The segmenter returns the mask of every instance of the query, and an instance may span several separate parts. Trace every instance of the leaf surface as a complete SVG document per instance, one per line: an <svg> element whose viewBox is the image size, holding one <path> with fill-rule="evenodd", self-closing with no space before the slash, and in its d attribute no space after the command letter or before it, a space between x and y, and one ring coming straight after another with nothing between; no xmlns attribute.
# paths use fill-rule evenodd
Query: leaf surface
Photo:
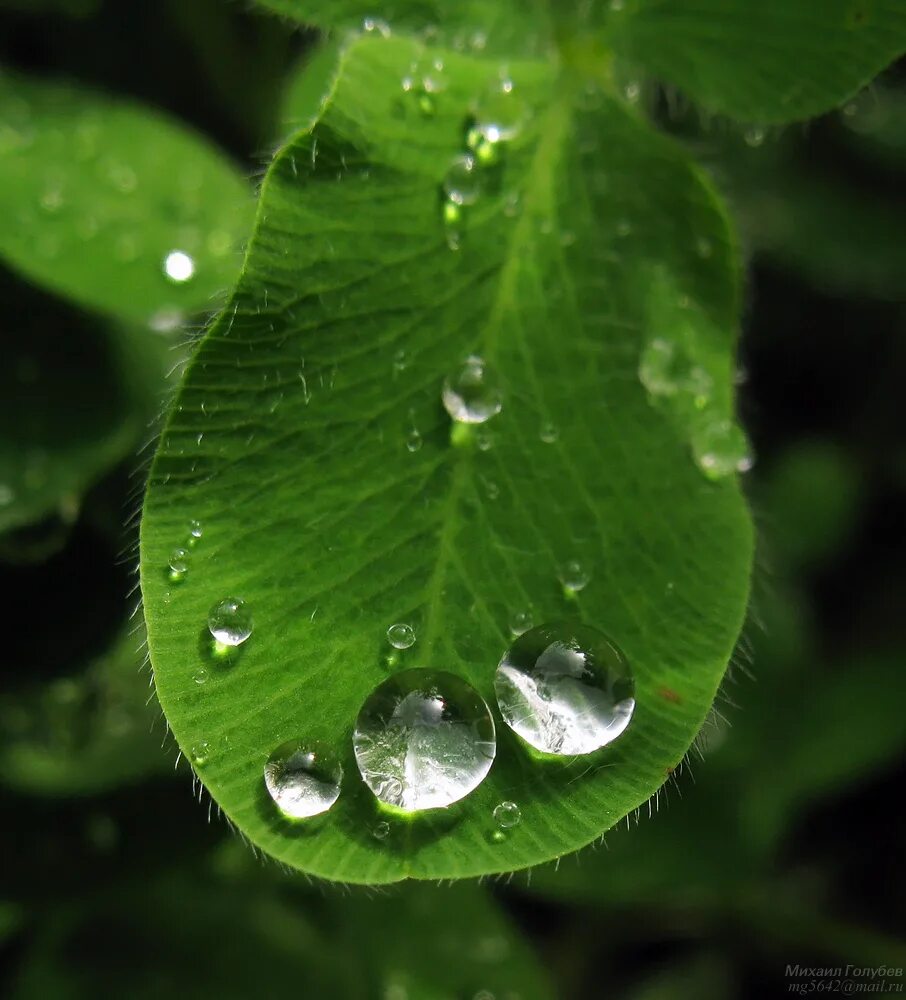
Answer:
<svg viewBox="0 0 906 1000"><path fill-rule="evenodd" d="M181 747L208 746L200 776L224 811L256 844L288 863L324 877L355 882L476 875L532 865L586 844L655 791L684 754L710 705L744 615L752 545L750 520L734 479L710 482L697 470L675 416L651 404L637 376L640 354L652 335L680 337L715 386L711 409L729 416L737 300L736 261L727 221L715 197L681 152L612 97L574 99L573 84L538 63L511 64L512 80L534 114L483 177L483 191L461 220L460 250L451 250L441 216L441 184L462 146L471 107L498 73L497 63L442 52L448 84L431 117L401 102L400 73L423 50L405 39L365 37L351 44L320 120L281 149L265 181L256 232L234 298L198 348L163 435L146 494L142 531L142 580L151 653L160 700ZM514 613L529 610L537 623L577 615L616 638L636 670L638 709L626 736L591 758L543 764L529 757L498 718L498 755L488 779L457 807L397 824L384 842L374 839L375 802L358 777L349 737L367 693L388 675L386 630L394 621L413 624L418 639L394 666L428 666L461 674L493 705L493 677ZM279 822L262 790L263 765L275 745L298 736L337 746L345 769L344 793L326 817L301 829ZM439 399L444 376L476 352L500 375L503 411L477 434L454 428ZM207 610L229 594L246 599L255 621L253 636L201 692L191 677L210 657ZM183 582L167 579L167 554L184 539L191 517L205 527ZM504 798L519 802L523 822L502 844L491 841L493 808ZM578 558L591 580L575 599L566 599L557 566Z"/></svg>

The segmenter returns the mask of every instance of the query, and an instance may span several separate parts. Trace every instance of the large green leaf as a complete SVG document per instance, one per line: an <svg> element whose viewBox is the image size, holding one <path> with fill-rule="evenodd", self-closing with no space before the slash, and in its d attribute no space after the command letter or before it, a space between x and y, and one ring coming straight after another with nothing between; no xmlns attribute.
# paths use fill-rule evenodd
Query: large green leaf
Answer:
<svg viewBox="0 0 906 1000"><path fill-rule="evenodd" d="M906 6L898 0L642 0L621 0L587 6L593 18L603 19L604 40L622 58L642 72L676 85L708 109L752 122L781 122L808 118L845 101L906 49Z"/></svg>
<svg viewBox="0 0 906 1000"><path fill-rule="evenodd" d="M160 326L176 324L180 313L210 308L234 280L239 266L238 248L250 225L253 201L246 181L226 158L198 135L160 113L67 84L42 82L0 71L0 208L5 222L0 230L0 255L33 281L83 304L128 320Z"/></svg>
<svg viewBox="0 0 906 1000"><path fill-rule="evenodd" d="M147 490L142 529L142 584L159 700L183 749L205 745L202 780L226 813L252 841L289 864L329 878L358 882L482 874L535 864L588 842L653 793L685 753L709 707L744 615L752 544L748 515L733 478L709 482L694 464L683 422L650 402L637 376L640 354L651 337L676 338L714 381L713 410L728 416L737 294L731 235L715 197L681 152L616 100L533 63L511 64L512 80L535 115L486 174L484 191L465 216L458 250L451 250L441 217L440 184L462 144L470 107L498 75L498 64L442 52L447 86L430 117L401 101L400 74L424 51L411 41L370 36L352 43L319 122L281 149L265 181L256 232L235 297L198 348L164 431ZM497 761L484 785L456 808L396 826L384 842L373 838L374 802L357 776L349 735L363 699L387 675L385 631L395 620L412 622L419 637L401 663L453 671L465 677L493 704L493 671L508 640L508 619L531 606L536 623L576 613L615 636L636 668L638 709L629 731L614 746L586 760L545 765L529 758L501 723ZM278 821L262 794L262 766L275 745L297 736L328 741L342 753L345 791L331 813L300 831ZM506 402L488 427L492 446L452 427L439 399L443 376L476 351L501 375ZM210 606L232 593L249 602L256 629L234 664L222 664L201 691L192 676L209 658L205 624ZM204 527L183 582L169 582L166 560L195 517ZM519 801L524 821L502 844L492 840L492 810L503 798ZM556 577L559 562L579 558L592 578L575 600L567 600Z"/></svg>

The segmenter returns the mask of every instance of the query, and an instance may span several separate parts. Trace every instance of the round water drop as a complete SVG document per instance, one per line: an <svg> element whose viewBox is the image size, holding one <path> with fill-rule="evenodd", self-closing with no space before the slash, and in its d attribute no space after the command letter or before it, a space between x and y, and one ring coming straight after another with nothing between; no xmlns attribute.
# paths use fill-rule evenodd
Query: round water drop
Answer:
<svg viewBox="0 0 906 1000"><path fill-rule="evenodd" d="M542 442L548 444L555 443L559 437L559 433L557 428L553 423L548 421L542 424L539 435Z"/></svg>
<svg viewBox="0 0 906 1000"><path fill-rule="evenodd" d="M477 201L481 191L481 177L474 157L468 153L456 158L449 167L443 183L443 187L449 201L458 206L464 206L473 204Z"/></svg>
<svg viewBox="0 0 906 1000"><path fill-rule="evenodd" d="M206 669L200 668L194 675L193 679L196 685L204 685L208 679L208 673Z"/></svg>
<svg viewBox="0 0 906 1000"><path fill-rule="evenodd" d="M213 638L221 645L231 647L239 646L248 639L252 632L252 616L244 601L234 597L228 597L214 605L208 616L208 628Z"/></svg>
<svg viewBox="0 0 906 1000"><path fill-rule="evenodd" d="M427 809L447 807L472 792L485 779L496 754L496 735L491 713L480 695L460 677L440 670L410 669L389 677L368 696L357 718L353 738L356 761L365 783L382 803L408 813Z"/></svg>
<svg viewBox="0 0 906 1000"><path fill-rule="evenodd" d="M325 812L339 799L343 769L333 754L319 744L292 740L278 746L271 754L264 768L264 782L268 793L282 815L290 819L308 818Z"/></svg>
<svg viewBox="0 0 906 1000"><path fill-rule="evenodd" d="M181 250L173 250L164 257L163 269L167 278L173 282L179 284L189 281L195 273L195 263L193 257Z"/></svg>
<svg viewBox="0 0 906 1000"><path fill-rule="evenodd" d="M569 560L561 565L558 570L558 577L564 588L571 593L577 593L586 587L590 579L590 574L582 564L577 560Z"/></svg>
<svg viewBox="0 0 906 1000"><path fill-rule="evenodd" d="M743 431L735 422L728 420L719 420L705 424L694 432L692 438L692 448L696 463L707 478L717 480L728 476L735 472L745 472L752 468L753 462L748 442Z"/></svg>
<svg viewBox="0 0 906 1000"><path fill-rule="evenodd" d="M385 840L388 836L390 832L390 824L386 821L379 821L372 829L372 836L379 841Z"/></svg>
<svg viewBox="0 0 906 1000"><path fill-rule="evenodd" d="M169 576L172 581L177 582L184 579L189 569L189 553L187 549L180 547L173 550L169 559Z"/></svg>
<svg viewBox="0 0 906 1000"><path fill-rule="evenodd" d="M203 740L191 747L190 756L192 764L197 767L203 766L208 760L210 753L210 745L207 741Z"/></svg>
<svg viewBox="0 0 906 1000"><path fill-rule="evenodd" d="M480 357L470 356L461 367L445 379L442 392L442 401L449 415L455 420L462 423L483 423L502 410L502 393L496 378Z"/></svg>
<svg viewBox="0 0 906 1000"><path fill-rule="evenodd" d="M752 148L760 147L763 143L765 138L765 130L760 127L754 126L747 129L744 133L744 140L746 144Z"/></svg>
<svg viewBox="0 0 906 1000"><path fill-rule="evenodd" d="M503 801L496 806L493 811L493 818L499 828L506 830L511 829L520 823L522 817L521 810L517 803L510 801Z"/></svg>
<svg viewBox="0 0 906 1000"><path fill-rule="evenodd" d="M417 429L412 429L408 434L406 440L406 447L409 452L414 453L421 449L423 442L422 436Z"/></svg>
<svg viewBox="0 0 906 1000"><path fill-rule="evenodd" d="M410 648L416 642L416 635L414 629L410 625L402 623L397 623L389 627L386 634L388 642L395 648L401 650Z"/></svg>
<svg viewBox="0 0 906 1000"><path fill-rule="evenodd" d="M493 446L493 436L486 430L483 429L476 434L476 444L480 452L488 452Z"/></svg>
<svg viewBox="0 0 906 1000"><path fill-rule="evenodd" d="M533 627L533 617L531 611L525 610L516 612L512 614L509 620L509 630L514 638L519 636Z"/></svg>
<svg viewBox="0 0 906 1000"><path fill-rule="evenodd" d="M562 623L540 626L527 632L516 640L500 662L495 677L495 689L501 713L506 722L526 743L545 754L574 755L590 753L612 742L627 728L635 707L633 679L628 662L617 646L602 632L582 624Z"/></svg>
<svg viewBox="0 0 906 1000"><path fill-rule="evenodd" d="M192 519L189 523L188 527L189 535L187 543L190 548L196 546L203 533L203 529L200 521Z"/></svg>

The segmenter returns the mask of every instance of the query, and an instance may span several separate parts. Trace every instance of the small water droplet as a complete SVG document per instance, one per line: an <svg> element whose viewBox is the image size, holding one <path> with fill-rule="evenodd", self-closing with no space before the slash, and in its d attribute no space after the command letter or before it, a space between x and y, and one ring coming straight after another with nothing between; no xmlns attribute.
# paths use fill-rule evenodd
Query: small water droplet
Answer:
<svg viewBox="0 0 906 1000"><path fill-rule="evenodd" d="M766 135L765 130L760 127L754 126L745 130L744 135L744 140L747 145L752 148L760 147L763 143Z"/></svg>
<svg viewBox="0 0 906 1000"><path fill-rule="evenodd" d="M498 485L495 481L483 478L482 483L486 497L490 500L495 500L499 497L500 489Z"/></svg>
<svg viewBox="0 0 906 1000"><path fill-rule="evenodd" d="M445 379L442 392L442 401L449 415L456 421L463 423L483 423L502 410L502 393L493 372L489 370L482 359L476 356L470 356L461 367Z"/></svg>
<svg viewBox="0 0 906 1000"><path fill-rule="evenodd" d="M514 638L519 636L533 627L533 619L532 612L528 610L513 612L509 620L509 630Z"/></svg>
<svg viewBox="0 0 906 1000"><path fill-rule="evenodd" d="M493 446L494 440L493 436L487 429L483 428L476 433L476 444L480 452L488 452Z"/></svg>
<svg viewBox="0 0 906 1000"><path fill-rule="evenodd" d="M190 753L190 760L194 766L199 767L204 766L209 759L210 751L210 745L208 741L203 740L192 746Z"/></svg>
<svg viewBox="0 0 906 1000"><path fill-rule="evenodd" d="M393 364L393 371L394 375L399 375L407 369L409 363L409 359L407 353L403 348L394 353Z"/></svg>
<svg viewBox="0 0 906 1000"><path fill-rule="evenodd" d="M194 519L189 521L188 528L189 535L187 544L190 548L195 546L201 538L203 533L203 528L201 522L198 520Z"/></svg>
<svg viewBox="0 0 906 1000"><path fill-rule="evenodd" d="M496 739L492 715L480 695L460 677L446 672L418 668L399 672L381 683L367 698L357 718L352 740L358 767L366 784L381 802L405 812L446 807L466 796L484 780L496 755Z"/></svg>
<svg viewBox="0 0 906 1000"><path fill-rule="evenodd" d="M641 84L636 81L629 81L624 88L624 95L627 101L632 104L636 104L639 100L641 96Z"/></svg>
<svg viewBox="0 0 906 1000"><path fill-rule="evenodd" d="M498 827L504 830L512 829L520 823L522 817L521 810L517 803L508 800L500 803L493 809L493 817Z"/></svg>
<svg viewBox="0 0 906 1000"><path fill-rule="evenodd" d="M363 29L366 33L377 33L383 38L389 38L391 35L391 29L388 23L382 19L374 17L365 17L362 23Z"/></svg>
<svg viewBox="0 0 906 1000"><path fill-rule="evenodd" d="M484 163L493 162L497 158L499 145L515 138L531 116L531 108L520 95L512 80L507 75L493 81L486 89L474 108L474 123L467 132L466 142L478 161Z"/></svg>
<svg viewBox="0 0 906 1000"><path fill-rule="evenodd" d="M412 626L404 623L396 623L387 629L386 637L391 646L397 649L401 650L410 648L416 642L416 634Z"/></svg>
<svg viewBox="0 0 906 1000"><path fill-rule="evenodd" d="M529 745L544 753L560 755L575 755L593 752L615 740L628 726L635 707L633 678L627 660L613 641L602 632L584 625L564 623L544 625L526 632L516 640L501 660L495 676L495 689L501 713L507 724Z"/></svg>
<svg viewBox="0 0 906 1000"><path fill-rule="evenodd" d="M183 580L188 573L189 565L189 553L187 549L178 546L171 554L169 560L169 576L172 581L177 582Z"/></svg>
<svg viewBox="0 0 906 1000"><path fill-rule="evenodd" d="M423 444L423 440L421 435L417 429L411 429L406 438L406 447L409 452L414 453L420 450Z"/></svg>
<svg viewBox="0 0 906 1000"><path fill-rule="evenodd" d="M388 837L391 828L389 822L385 821L379 821L372 829L372 836L379 841L383 841Z"/></svg>
<svg viewBox="0 0 906 1000"><path fill-rule="evenodd" d="M638 373L642 385L654 397L685 397L692 409L703 410L710 400L713 384L711 377L700 365L692 364L685 352L669 341L656 337L646 345L640 358Z"/></svg>
<svg viewBox="0 0 906 1000"><path fill-rule="evenodd" d="M166 255L163 262L163 270L166 277L174 283L181 284L190 280L195 272L195 261L187 252L180 250L173 250Z"/></svg>
<svg viewBox="0 0 906 1000"><path fill-rule="evenodd" d="M469 154L464 154L457 157L449 167L443 182L443 188L448 200L458 206L467 206L475 203L481 194L482 182L475 158Z"/></svg>
<svg viewBox="0 0 906 1000"><path fill-rule="evenodd" d="M568 560L558 568L558 577L565 590L571 593L577 593L586 587L590 579L590 574L579 560Z"/></svg>
<svg viewBox="0 0 906 1000"><path fill-rule="evenodd" d="M293 740L279 745L271 754L264 768L264 782L268 793L282 815L290 819L301 819L321 814L330 809L339 797L342 778L342 767L333 754L320 744Z"/></svg>
<svg viewBox="0 0 906 1000"><path fill-rule="evenodd" d="M202 685L206 683L209 675L206 669L201 668L194 674L193 679L196 685Z"/></svg>
<svg viewBox="0 0 906 1000"><path fill-rule="evenodd" d="M248 639L253 630L251 614L244 601L235 597L228 597L214 605L208 615L208 628L212 636L219 644L229 647L234 647L240 645Z"/></svg>
<svg viewBox="0 0 906 1000"><path fill-rule="evenodd" d="M556 443L559 437L559 433L558 429L553 423L548 421L542 424L539 434L541 441L548 444Z"/></svg>
<svg viewBox="0 0 906 1000"><path fill-rule="evenodd" d="M738 424L730 420L716 420L705 424L694 431L692 437L692 448L696 463L707 478L717 480L730 475L735 472L745 472L752 468L753 462L748 442L744 433Z"/></svg>

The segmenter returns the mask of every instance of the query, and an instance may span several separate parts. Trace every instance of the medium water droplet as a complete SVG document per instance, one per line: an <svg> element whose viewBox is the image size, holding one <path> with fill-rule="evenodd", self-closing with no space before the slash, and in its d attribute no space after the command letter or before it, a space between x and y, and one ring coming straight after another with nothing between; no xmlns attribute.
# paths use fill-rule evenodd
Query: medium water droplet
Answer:
<svg viewBox="0 0 906 1000"><path fill-rule="evenodd" d="M465 206L473 204L478 200L481 192L481 176L478 170L475 158L469 154L463 154L455 159L448 169L443 182L443 187L449 201L458 206Z"/></svg>
<svg viewBox="0 0 906 1000"><path fill-rule="evenodd" d="M208 679L208 674L207 669L201 668L194 674L193 679L196 685L204 685Z"/></svg>
<svg viewBox="0 0 906 1000"><path fill-rule="evenodd" d="M442 401L449 415L455 420L462 423L483 423L502 410L502 394L496 379L480 357L470 356L460 368L445 379L442 392Z"/></svg>
<svg viewBox="0 0 906 1000"><path fill-rule="evenodd" d="M487 705L476 691L461 678L446 672L412 668L394 675L378 686L367 698L357 717L353 741L357 764L365 782L379 800L405 812L446 807L472 792L486 776L497 752L494 722Z"/></svg>
<svg viewBox="0 0 906 1000"><path fill-rule="evenodd" d="M243 600L233 597L228 597L214 605L208 616L208 628L213 638L222 645L232 647L240 645L248 639L253 630L251 613Z"/></svg>
<svg viewBox="0 0 906 1000"><path fill-rule="evenodd" d="M379 821L372 829L372 836L379 841L385 840L388 836L390 832L390 824L386 821Z"/></svg>
<svg viewBox="0 0 906 1000"><path fill-rule="evenodd" d="M190 280L195 272L195 261L187 252L180 250L173 250L166 255L163 262L163 270L166 277L174 283L181 284Z"/></svg>
<svg viewBox="0 0 906 1000"><path fill-rule="evenodd" d="M264 781L268 793L282 815L290 819L308 818L325 812L339 799L342 778L342 768L335 756L320 744L292 740L279 745L271 754L264 768Z"/></svg>
<svg viewBox="0 0 906 1000"><path fill-rule="evenodd" d="M550 444L556 442L559 437L559 432L557 428L553 423L548 421L542 424L540 430L539 435L542 442Z"/></svg>
<svg viewBox="0 0 906 1000"><path fill-rule="evenodd" d="M524 610L513 613L509 620L509 629L513 637L518 637L533 627L533 620L532 611Z"/></svg>
<svg viewBox="0 0 906 1000"><path fill-rule="evenodd" d="M397 649L401 650L410 648L416 642L416 634L412 626L404 623L398 623L388 627L386 635L387 639L391 646Z"/></svg>
<svg viewBox="0 0 906 1000"><path fill-rule="evenodd" d="M589 753L611 743L627 728L635 707L633 678L627 661L617 646L604 634L585 625L566 623L539 626L519 637L505 654L498 667L495 678L495 689L502 716L511 729L535 749L547 754L572 755Z"/></svg>
<svg viewBox="0 0 906 1000"><path fill-rule="evenodd" d="M190 759L193 765L197 767L201 767L208 761L210 753L210 745L208 741L202 740L192 747L190 753Z"/></svg>
<svg viewBox="0 0 906 1000"><path fill-rule="evenodd" d="M190 547L194 547L202 537L203 529L201 522L194 519L189 521L188 528L189 533L188 544Z"/></svg>
<svg viewBox="0 0 906 1000"><path fill-rule="evenodd" d="M714 480L724 478L735 472L745 472L752 468L753 461L748 442L742 429L732 420L718 420L710 422L695 430L692 436L692 448L696 463L707 478Z"/></svg>
<svg viewBox="0 0 906 1000"><path fill-rule="evenodd" d="M499 828L506 830L511 829L518 825L521 821L522 816L520 807L514 801L503 801L496 806L493 811L493 817Z"/></svg>
<svg viewBox="0 0 906 1000"><path fill-rule="evenodd" d="M169 576L172 581L177 582L184 579L189 569L189 553L187 549L180 547L173 550L169 559Z"/></svg>
<svg viewBox="0 0 906 1000"><path fill-rule="evenodd" d="M590 579L590 575L586 568L577 560L569 560L561 565L558 569L558 577L564 588L571 593L577 593L586 587Z"/></svg>

